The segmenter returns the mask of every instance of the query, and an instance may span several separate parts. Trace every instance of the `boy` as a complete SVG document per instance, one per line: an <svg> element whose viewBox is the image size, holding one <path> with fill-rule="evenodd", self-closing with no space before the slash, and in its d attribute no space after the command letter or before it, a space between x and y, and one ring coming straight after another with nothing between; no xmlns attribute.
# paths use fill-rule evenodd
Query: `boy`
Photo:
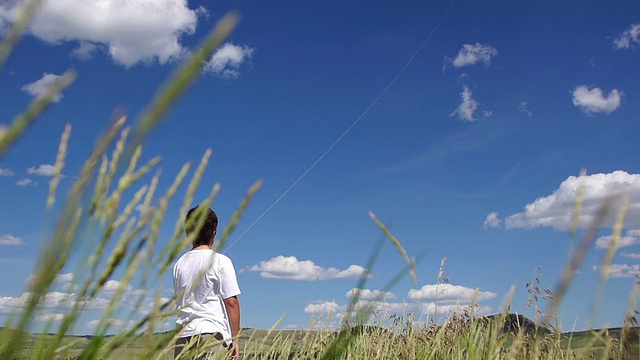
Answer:
<svg viewBox="0 0 640 360"><path fill-rule="evenodd" d="M209 349L207 354L198 359L205 359L213 353L230 350L232 359L238 357L240 350L237 338L232 343L232 338L237 336L240 329L240 306L237 296L241 293L237 282L236 275L232 262L227 256L214 252L211 248L214 242L218 224L218 217L212 209L202 209L197 206L188 211L185 221L185 228L187 235L194 237L192 249L183 255L175 264L173 270L174 290L179 314L176 322L181 331L175 347L174 357L178 356L190 341L218 343L222 341L222 345ZM202 225L200 230L195 234L200 221Z"/></svg>

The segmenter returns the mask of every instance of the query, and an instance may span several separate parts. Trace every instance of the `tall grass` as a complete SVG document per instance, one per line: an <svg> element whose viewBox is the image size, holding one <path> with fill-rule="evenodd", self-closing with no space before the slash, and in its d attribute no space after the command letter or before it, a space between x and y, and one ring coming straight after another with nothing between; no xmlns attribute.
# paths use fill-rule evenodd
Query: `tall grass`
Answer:
<svg viewBox="0 0 640 360"><path fill-rule="evenodd" d="M152 99L148 108L131 127L124 116L113 122L99 139L61 202L57 194L72 131L68 124L62 135L46 205L53 213L56 226L43 242L25 305L11 314L0 332L0 359L30 358L45 359L61 358L102 359L113 358L172 359L172 345L179 334L175 331L159 331L175 314L175 299L163 300L160 289L145 292L130 301L128 292L133 284L151 290L191 239L184 236L182 220L193 201L211 154L207 149L193 173L191 163L185 164L164 193L158 194L160 157L155 157L141 165L144 139L200 72L203 64L234 28L238 20L237 14L229 14L218 23L199 48L172 76ZM476 316L473 306L449 315L443 323L429 320L420 321L422 314L387 314L379 311L380 301L362 304L356 293L338 327L329 329L334 320L329 316L323 326L323 319L314 319L307 330L287 331L243 331L240 336L245 358L268 359L529 359L638 358L637 310L635 306L639 289L637 283L631 294L623 328L618 332L591 332L575 337L565 337L557 327L548 331L543 322L530 326L521 318L508 313L508 304L503 313L490 317ZM71 265L70 259L81 254L79 239L92 251L85 264L78 268L73 298L68 298L66 312L60 321L47 323L48 335L29 334L28 330L41 310L58 276ZM606 215L611 212L612 201L606 201L595 221L582 238L554 291L543 296L538 286L527 287L536 302L536 310L545 319L553 318L574 274L594 240L595 232ZM71 69L41 97L35 100L0 136L0 158L4 157L61 90L71 85L76 73ZM117 274L120 279L103 309L92 336L83 338L69 336L86 311L99 297ZM423 256L410 257L401 243L374 214L370 217L406 263L382 290L388 290L408 275L417 284L416 265ZM0 46L0 69L37 9L39 1L33 0ZM163 247L158 241L161 224L167 220L167 208L180 187L186 188L170 239ZM217 249L223 247L262 183L258 180L248 191L217 244ZM125 297L132 322L111 336L115 317L120 314ZM213 345L204 343L187 349L181 358L188 358L202 353ZM374 248L366 270L371 271L385 242L381 240ZM218 183L211 188L204 205L212 205L219 190ZM603 281L607 278L613 249L609 249L603 270ZM549 299L549 308L543 313L537 305L540 295ZM620 212L615 232L619 236L625 209ZM445 260L440 264L439 281L449 282L443 274ZM366 273L357 284L358 289L364 289L368 279Z"/></svg>

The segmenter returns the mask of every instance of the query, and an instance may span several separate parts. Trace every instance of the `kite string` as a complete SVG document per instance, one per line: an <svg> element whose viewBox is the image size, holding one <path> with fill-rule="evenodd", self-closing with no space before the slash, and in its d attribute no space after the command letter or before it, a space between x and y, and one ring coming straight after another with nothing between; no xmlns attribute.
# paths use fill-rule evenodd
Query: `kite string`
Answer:
<svg viewBox="0 0 640 360"><path fill-rule="evenodd" d="M309 172L315 168L317 164L325 158L333 149L360 121L379 101L388 91L401 76L428 42L435 33L447 16L456 0L452 0L450 4L436 25L397 74L388 84L383 90L373 101L356 119L329 147L324 153L295 180L270 206L247 227L226 249L225 252L229 249L248 232L299 183Z"/></svg>

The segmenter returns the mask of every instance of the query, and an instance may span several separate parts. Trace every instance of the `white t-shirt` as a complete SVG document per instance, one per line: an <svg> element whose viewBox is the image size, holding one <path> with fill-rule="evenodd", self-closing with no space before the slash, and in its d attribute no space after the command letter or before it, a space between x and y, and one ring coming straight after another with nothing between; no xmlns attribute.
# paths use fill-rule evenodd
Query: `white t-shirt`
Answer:
<svg viewBox="0 0 640 360"><path fill-rule="evenodd" d="M179 337L185 337L208 333L221 333L228 345L232 338L230 325L223 300L241 294L237 281L236 274L232 262L227 256L217 253L210 249L202 250L192 250L184 254L175 264L173 270L174 291L177 298L177 307L179 314L176 323L182 330Z"/></svg>

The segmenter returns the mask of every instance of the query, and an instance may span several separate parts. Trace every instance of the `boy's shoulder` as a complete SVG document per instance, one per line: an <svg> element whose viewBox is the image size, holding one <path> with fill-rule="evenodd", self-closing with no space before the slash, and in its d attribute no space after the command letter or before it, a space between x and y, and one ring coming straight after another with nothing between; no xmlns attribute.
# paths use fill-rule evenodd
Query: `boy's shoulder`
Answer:
<svg viewBox="0 0 640 360"><path fill-rule="evenodd" d="M232 264L232 262L230 258L222 253L214 252L215 255L214 256L218 257L218 261L225 264Z"/></svg>

